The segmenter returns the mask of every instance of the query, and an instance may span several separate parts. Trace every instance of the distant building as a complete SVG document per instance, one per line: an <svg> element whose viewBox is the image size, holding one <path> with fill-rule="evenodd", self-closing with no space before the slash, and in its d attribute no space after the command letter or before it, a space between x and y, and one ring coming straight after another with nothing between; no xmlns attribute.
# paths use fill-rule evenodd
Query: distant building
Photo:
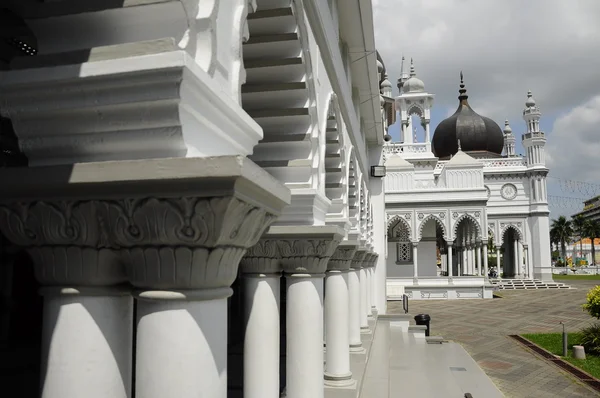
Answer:
<svg viewBox="0 0 600 398"><path fill-rule="evenodd" d="M585 201L584 204L583 210L577 213L572 216L574 218L580 215L584 217L587 220L591 220L596 221L600 220L600 195L592 198Z"/></svg>

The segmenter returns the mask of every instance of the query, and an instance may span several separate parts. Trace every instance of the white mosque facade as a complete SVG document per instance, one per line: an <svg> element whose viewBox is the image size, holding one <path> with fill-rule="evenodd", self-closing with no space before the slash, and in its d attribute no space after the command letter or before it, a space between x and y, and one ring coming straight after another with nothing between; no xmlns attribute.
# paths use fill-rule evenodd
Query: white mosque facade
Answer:
<svg viewBox="0 0 600 398"><path fill-rule="evenodd" d="M549 236L549 212L547 200L546 179L549 170L546 166L544 150L546 139L539 127L540 110L529 91L523 112L526 129L520 138L527 155L518 157L515 152L516 138L507 120L503 130L491 119L479 115L470 107L462 75L459 93L459 105L455 114L444 120L430 133L430 113L435 97L426 91L424 83L417 77L411 60L410 74L403 74L398 81L400 95L394 99L401 131L399 143L388 141L384 147L386 169L385 188L387 279L387 296L394 300L405 294L414 299L475 298L491 298L493 286L490 282L490 270L496 271L498 277L551 281L551 256ZM418 141L411 122L415 114L424 129L423 139ZM384 94L391 98L391 84L387 80L382 83ZM500 267L488 263L488 256L495 262L500 258Z"/></svg>

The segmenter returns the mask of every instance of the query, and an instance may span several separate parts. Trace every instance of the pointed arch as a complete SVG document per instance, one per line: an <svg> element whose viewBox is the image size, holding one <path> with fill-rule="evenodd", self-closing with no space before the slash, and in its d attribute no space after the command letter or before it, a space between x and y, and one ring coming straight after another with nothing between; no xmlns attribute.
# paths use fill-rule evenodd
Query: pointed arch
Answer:
<svg viewBox="0 0 600 398"><path fill-rule="evenodd" d="M476 218L466 212L458 217L454 225L453 232L453 237L456 238L457 236L458 229L461 223L466 220L470 221L475 227L476 229L476 238L478 239L482 239L483 237L481 226Z"/></svg>
<svg viewBox="0 0 600 398"><path fill-rule="evenodd" d="M391 217L387 224L387 229L388 239L393 236L392 231L396 228L400 226L403 228L405 228L408 232L409 237L412 237L412 229L409 223L400 215L396 215L392 217Z"/></svg>
<svg viewBox="0 0 600 398"><path fill-rule="evenodd" d="M519 241L524 242L524 237L521 231L515 225L511 224L506 224L501 230L499 239L499 243L501 246L504 242L504 238L508 230L512 229L517 236Z"/></svg>
<svg viewBox="0 0 600 398"><path fill-rule="evenodd" d="M427 222L433 219L442 230L444 240L447 240L448 235L446 226L442 220L437 216L432 214L429 214L421 220L417 230L417 241L420 241L422 238L423 229Z"/></svg>

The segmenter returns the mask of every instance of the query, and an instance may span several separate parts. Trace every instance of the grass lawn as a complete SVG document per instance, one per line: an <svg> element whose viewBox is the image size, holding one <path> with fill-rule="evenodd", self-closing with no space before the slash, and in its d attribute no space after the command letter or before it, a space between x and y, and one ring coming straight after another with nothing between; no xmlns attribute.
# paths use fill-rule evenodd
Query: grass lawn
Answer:
<svg viewBox="0 0 600 398"><path fill-rule="evenodd" d="M600 378L600 357L590 355L586 353L586 360L579 360L572 358L572 346L579 343L579 333L568 333L568 356L561 358L597 378ZM547 334L522 334L523 337L540 346L553 354L562 356L562 333L549 333Z"/></svg>
<svg viewBox="0 0 600 398"><path fill-rule="evenodd" d="M553 277L554 280L600 280L600 275L560 275L554 274Z"/></svg>

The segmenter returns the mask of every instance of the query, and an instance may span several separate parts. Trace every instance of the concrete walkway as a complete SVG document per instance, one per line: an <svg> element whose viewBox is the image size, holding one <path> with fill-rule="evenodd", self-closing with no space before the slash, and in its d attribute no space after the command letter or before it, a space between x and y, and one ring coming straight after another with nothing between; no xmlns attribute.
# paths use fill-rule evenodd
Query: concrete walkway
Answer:
<svg viewBox="0 0 600 398"><path fill-rule="evenodd" d="M377 324L360 396L362 398L388 398L403 397L426 398L452 397L463 398L466 393L471 393L473 397L502 398L502 394L464 349L458 343L427 344L424 337L418 338L404 330L391 319L379 319Z"/></svg>
<svg viewBox="0 0 600 398"><path fill-rule="evenodd" d="M507 398L558 397L562 398L595 397L599 395L576 381L553 365L535 356L507 337L509 334L561 332L560 320L566 322L569 331L576 331L595 320L582 310L581 305L585 300L586 291L595 285L595 281L569 281L569 284L578 289L555 290L502 291L503 298L490 300L410 301L410 314L427 313L432 317L432 335L440 335L448 339L461 343ZM389 302L387 312L401 314L402 310L400 302Z"/></svg>

